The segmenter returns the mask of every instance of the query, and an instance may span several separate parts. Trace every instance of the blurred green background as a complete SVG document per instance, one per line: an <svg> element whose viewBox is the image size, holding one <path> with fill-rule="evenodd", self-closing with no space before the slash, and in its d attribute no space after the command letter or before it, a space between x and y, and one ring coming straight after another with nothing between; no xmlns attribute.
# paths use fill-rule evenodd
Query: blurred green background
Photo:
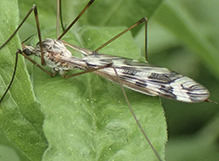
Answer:
<svg viewBox="0 0 219 161"><path fill-rule="evenodd" d="M148 37L149 44L148 46L149 50L148 54L149 62L157 65L164 66L190 77L204 85L208 88L211 94L210 99L218 102L218 93L219 89L218 78L218 57L219 53L218 38L218 25L219 27L218 13L219 1L215 0L206 1L202 0L196 0L192 1L186 0L178 0L177 2L173 0L169 0L164 3L154 16L150 19ZM170 161L179 160L194 160L198 161L205 160L219 160L219 155L218 134L219 130L218 109L218 104L210 103L205 103L191 104L178 102L170 100L162 99L163 106L165 110L168 127L168 134L169 140L166 147L166 160ZM211 54L215 56L216 62L210 60L211 65L209 65L205 57L199 52L203 52L204 50L207 58ZM193 40L190 36L186 37L189 30L196 39ZM184 24L174 24L182 18ZM181 30L177 33L173 28ZM196 42L201 42L200 45L195 45ZM170 14L170 10L174 10L173 14ZM178 19L171 19L174 17L178 17ZM170 16L166 17L169 13ZM170 9L168 11L164 9Z"/></svg>
<svg viewBox="0 0 219 161"><path fill-rule="evenodd" d="M210 99L219 103L218 93L219 89L218 79L219 81L219 55L218 51L219 45L219 34L218 29L219 25L218 12L219 0L211 0L207 1L203 0L178 0L177 2L173 0L167 0L157 7L151 15L144 15L149 18L148 27L148 61L152 64L163 66L188 76L199 82L209 89L211 94ZM170 161L191 160L196 161L213 160L219 160L219 144L218 146L219 121L218 104L204 102L195 104L189 104L161 98L162 102L164 108L168 126L168 142L166 148L166 160ZM7 149L13 145L5 139L1 139L0 152L7 151L9 158L1 157L0 161L9 160L27 160L24 155L17 150L17 154ZM143 28L138 30L135 30L133 34L143 53L144 47ZM141 18L133 14L139 10L133 7L134 12L130 11L124 11L132 15L132 19L125 20L130 21L130 25ZM47 12L55 12L55 3L50 0L45 6ZM34 29L30 26L30 31L21 31L22 38L24 39L30 35ZM51 24L48 17L39 17L42 19L41 24ZM125 1L113 1L107 5L112 8L117 2L126 4ZM71 9L71 6L63 11L65 19L68 22L68 16L65 12ZM123 25L122 19L114 24L109 22L110 25ZM19 11L22 19L28 9ZM91 22L97 25L102 25L96 16L95 18L96 22ZM18 5L23 9L24 3L20 0ZM25 4L31 6L35 1L28 1ZM5 138L2 132L0 138ZM102 2L97 0L94 4ZM38 8L43 7L38 5ZM74 6L76 2L74 1Z"/></svg>

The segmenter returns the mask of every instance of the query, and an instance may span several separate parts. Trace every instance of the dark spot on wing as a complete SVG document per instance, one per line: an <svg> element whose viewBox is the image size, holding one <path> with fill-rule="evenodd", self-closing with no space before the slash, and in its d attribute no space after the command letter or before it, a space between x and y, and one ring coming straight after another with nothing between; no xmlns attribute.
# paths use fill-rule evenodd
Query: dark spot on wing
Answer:
<svg viewBox="0 0 219 161"><path fill-rule="evenodd" d="M136 81L135 84L140 87L146 88L147 86L147 85L146 81Z"/></svg>
<svg viewBox="0 0 219 161"><path fill-rule="evenodd" d="M166 93L172 94L173 90L173 88L171 86L167 85L168 86L165 85L161 85L159 89L160 90L165 92Z"/></svg>
<svg viewBox="0 0 219 161"><path fill-rule="evenodd" d="M170 82L171 81L169 77L168 76L164 74L152 73L151 74L148 78L153 79L160 81L163 80L161 81Z"/></svg>
<svg viewBox="0 0 219 161"><path fill-rule="evenodd" d="M133 75L133 76L137 74L138 71L134 70L135 69L131 69L128 67L122 67L121 69L123 70L122 73L128 75Z"/></svg>

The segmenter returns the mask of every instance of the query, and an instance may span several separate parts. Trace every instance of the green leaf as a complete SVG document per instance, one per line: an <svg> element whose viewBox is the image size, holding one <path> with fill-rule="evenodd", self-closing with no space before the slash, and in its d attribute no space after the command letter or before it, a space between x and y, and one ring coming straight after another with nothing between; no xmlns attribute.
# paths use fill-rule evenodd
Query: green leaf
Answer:
<svg viewBox="0 0 219 161"><path fill-rule="evenodd" d="M141 132L129 110L119 85L104 79L92 73L66 79L59 76L52 78L29 62L25 62L28 64L28 69L36 98L40 104L41 109L45 116L41 118L41 122L44 122L42 134L44 132L48 141L49 149L41 148L41 151L44 150L43 160L133 160L158 160L148 143ZM154 97L150 97L130 90L126 90L130 102L138 119L146 132L150 140L157 151L161 158L164 158L164 145L166 141L166 125L162 107L158 98ZM81 21L88 25L82 27L80 23L74 27L75 34L70 32L64 37L64 40L77 45L92 49L96 48L126 28L124 27L109 27L106 23L106 27L99 27L89 26L90 24L86 19L87 13ZM102 53L139 59L139 50L132 38L130 32L123 36L100 51ZM39 17L44 38L50 37L55 39L55 28L50 24L53 22L50 18L55 16L49 8L46 13L48 7L42 7L39 11ZM19 34L28 33L28 28L35 25L34 21L28 20L28 26L24 26L24 28ZM27 7L26 1L20 1L21 11L21 16L23 11L27 12L32 5ZM10 91L16 93L16 84L22 84L24 77L19 81L14 83ZM48 3L44 1L37 3L38 8ZM12 61L14 58L14 51L17 49L11 49L12 57ZM83 6L85 1L80 1L77 6ZM24 94L20 94L15 102L19 101ZM78 7L71 7L72 10L82 10ZM95 1L91 7L97 3L107 3ZM38 159L34 158L33 160L41 160L41 155ZM37 118L40 115L33 112ZM113 7L114 3L106 6ZM129 4L129 8L136 8ZM46 17L49 22L44 22ZM33 106L28 108L33 111ZM31 29L31 32L37 32ZM140 19L136 19L133 23ZM25 155L29 155L30 151ZM21 117L16 115L19 119Z"/></svg>
<svg viewBox="0 0 219 161"><path fill-rule="evenodd" d="M23 58L18 61L18 67L14 82L10 90L3 101L0 105L0 126L4 131L8 138L23 152L32 160L39 160L47 147L47 142L44 135L42 127L44 118L44 115L41 113L39 104L36 101L35 97L32 91L31 83L29 80L28 74L25 68ZM17 35L0 51L0 95L2 96L8 85L11 79L12 74L14 69L15 53L18 47L20 49L20 43ZM0 1L1 11L0 25L1 34L0 39L1 45L10 36L15 29L17 25L18 19L18 7L16 1Z"/></svg>

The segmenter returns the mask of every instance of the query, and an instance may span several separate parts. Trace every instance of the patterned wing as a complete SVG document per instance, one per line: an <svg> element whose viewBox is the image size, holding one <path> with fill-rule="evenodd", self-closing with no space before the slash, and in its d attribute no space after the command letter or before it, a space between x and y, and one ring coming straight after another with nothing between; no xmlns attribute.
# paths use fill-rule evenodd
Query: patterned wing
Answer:
<svg viewBox="0 0 219 161"><path fill-rule="evenodd" d="M209 93L207 89L203 86L190 78L169 70L169 69L161 67L154 66L149 64L145 62L139 62L135 60L124 58L105 55L99 54L95 54L92 56L91 54L86 60L89 66L92 68L105 65L110 62L113 62L113 66L116 70L119 76L121 83L128 88L141 93L153 96L159 96L180 101L185 102L198 102L205 101L209 97ZM116 76L115 72L113 68L105 68L94 73L96 73L101 76L111 80L117 82Z"/></svg>

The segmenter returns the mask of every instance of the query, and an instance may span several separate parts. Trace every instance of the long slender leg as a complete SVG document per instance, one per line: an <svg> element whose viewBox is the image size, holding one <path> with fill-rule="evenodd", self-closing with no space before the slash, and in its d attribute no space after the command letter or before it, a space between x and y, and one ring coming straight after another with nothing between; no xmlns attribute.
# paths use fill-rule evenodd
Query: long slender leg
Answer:
<svg viewBox="0 0 219 161"><path fill-rule="evenodd" d="M59 18L59 21L58 19L58 23L60 21L61 29L62 27L62 32L66 31L65 30L64 23L63 22L62 9L62 0L58 0L57 9L57 18ZM58 26L59 24L59 23L56 25ZM58 34L57 39L59 36Z"/></svg>
<svg viewBox="0 0 219 161"><path fill-rule="evenodd" d="M37 8L34 4L35 8L34 11L36 23L38 36L39 40L40 49L41 53L41 64L45 66L46 64L44 58L44 54L42 50L42 41L40 29L39 19L38 18L38 13Z"/></svg>
<svg viewBox="0 0 219 161"><path fill-rule="evenodd" d="M84 13L94 1L95 0L90 0L86 6L84 8L73 21L66 29L58 38L58 40L62 38L71 28L78 20Z"/></svg>
<svg viewBox="0 0 219 161"><path fill-rule="evenodd" d="M96 49L95 50L96 52L103 48L118 38L130 30L142 23L145 22L145 58L147 61L147 18L145 17L141 19L131 26L125 30L121 32L117 35L102 45Z"/></svg>
<svg viewBox="0 0 219 161"><path fill-rule="evenodd" d="M54 73L49 72L46 70L39 64L30 58L19 49L18 49L16 53L15 64L13 72L12 78L6 90L0 100L0 104L9 90L12 84L13 83L17 68L18 56L20 54L24 56L26 58L32 63L46 73L51 76L53 76L56 74Z"/></svg>
<svg viewBox="0 0 219 161"><path fill-rule="evenodd" d="M12 84L16 73L17 67L18 58L18 54L20 51L19 49L16 53L15 64L13 72L12 78L6 90L0 100L0 104L9 90Z"/></svg>
<svg viewBox="0 0 219 161"><path fill-rule="evenodd" d="M68 78L80 75L92 72L102 69L106 68L111 67L112 63L111 63L107 64L107 65L96 68L94 68L81 72L70 75L61 75L65 78Z"/></svg>
<svg viewBox="0 0 219 161"><path fill-rule="evenodd" d="M41 55L41 64L44 65L45 65L45 62L43 56L44 55L42 51L42 42L40 29L39 25L40 27L38 16L37 6L35 5L33 5L33 6L26 15L25 17L20 24L8 39L0 46L0 50L12 39L19 30L30 15L32 12L33 10L34 12L35 17L37 28L37 30L39 41L41 53L42 57Z"/></svg>
<svg viewBox="0 0 219 161"><path fill-rule="evenodd" d="M29 11L25 17L20 24L12 34L0 47L0 50L12 39L21 27L32 12L32 11L36 9L36 8L35 4Z"/></svg>
<svg viewBox="0 0 219 161"><path fill-rule="evenodd" d="M57 9L56 22L57 38L59 37L59 26L60 20L59 22L60 18L59 16L60 16L61 8L60 4L61 6L61 0L57 0Z"/></svg>
<svg viewBox="0 0 219 161"><path fill-rule="evenodd" d="M57 39L58 39L60 30L60 26L61 24L62 32L66 31L65 30L65 28L63 23L62 10L62 0L57 0L57 14L56 19L57 17L56 22L57 35Z"/></svg>
<svg viewBox="0 0 219 161"><path fill-rule="evenodd" d="M121 82L118 74L115 68L113 66L114 71L116 75L117 81L121 88L126 101L130 111L131 111L132 115L134 118L142 133L152 149L156 156L157 156L158 160L162 161L162 160L159 155L158 153L151 142L147 135L142 126L138 120L132 108L126 93L123 86Z"/></svg>

